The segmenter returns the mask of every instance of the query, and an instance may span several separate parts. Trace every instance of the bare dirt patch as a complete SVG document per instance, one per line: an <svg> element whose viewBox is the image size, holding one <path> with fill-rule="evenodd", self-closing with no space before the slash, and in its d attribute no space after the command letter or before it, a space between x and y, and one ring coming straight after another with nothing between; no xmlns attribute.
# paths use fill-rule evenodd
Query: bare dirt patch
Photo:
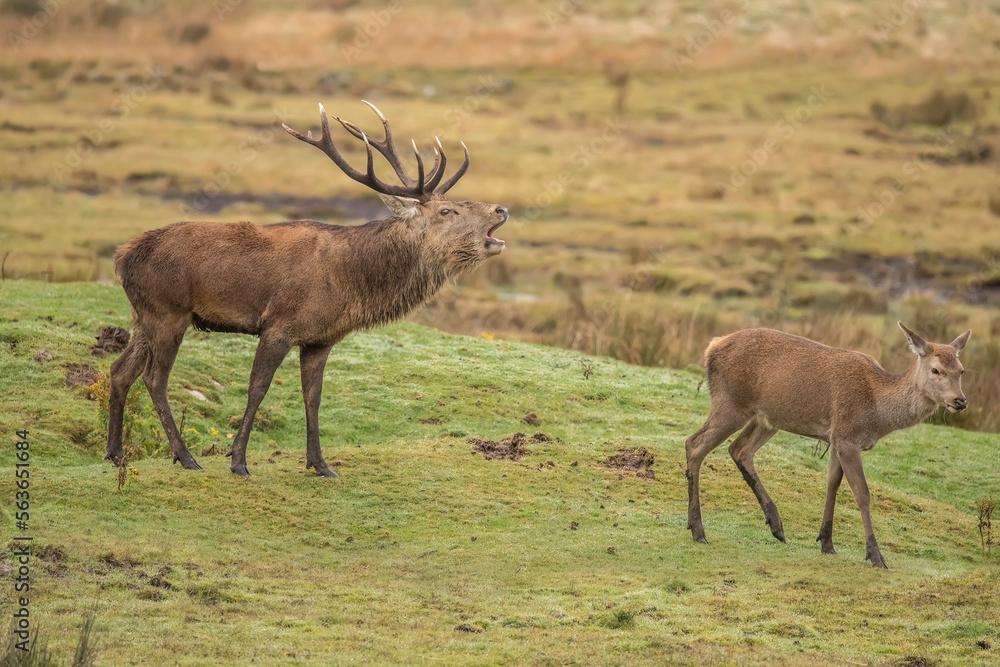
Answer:
<svg viewBox="0 0 1000 667"><path fill-rule="evenodd" d="M128 557L118 557L112 553L109 553L100 557L99 561L110 567L118 569L126 569L131 570L141 563Z"/></svg>
<svg viewBox="0 0 1000 667"><path fill-rule="evenodd" d="M535 413L529 411L523 419L523 421L531 426L537 427L541 425L541 421Z"/></svg>
<svg viewBox="0 0 1000 667"><path fill-rule="evenodd" d="M485 459L490 460L506 459L515 461L530 453L524 445L529 442L534 443L550 442L553 438L545 433L539 432L530 437L523 433L516 433L499 441L484 440L479 438L470 438L469 443L473 445L473 450L482 453Z"/></svg>
<svg viewBox="0 0 1000 667"><path fill-rule="evenodd" d="M929 658L922 656L906 656L892 663L898 667L933 667L939 663Z"/></svg>
<svg viewBox="0 0 1000 667"><path fill-rule="evenodd" d="M105 327L97 338L97 343L90 347L91 354L100 357L107 353L112 353L119 352L125 348L129 341L130 337L128 331L120 327Z"/></svg>
<svg viewBox="0 0 1000 667"><path fill-rule="evenodd" d="M652 468L654 464L654 457L646 448L622 448L615 454L599 463L609 468L626 472L634 472L636 476L655 480L655 473Z"/></svg>
<svg viewBox="0 0 1000 667"><path fill-rule="evenodd" d="M52 563L62 563L65 557L65 554L62 548L54 545L47 545L37 553L37 557L44 561Z"/></svg>
<svg viewBox="0 0 1000 667"><path fill-rule="evenodd" d="M89 366L81 364L67 364L64 366L65 372L65 383L67 387L73 388L79 386L89 386L97 382L99 376L98 371Z"/></svg>
<svg viewBox="0 0 1000 667"><path fill-rule="evenodd" d="M65 563L65 555L64 551L61 547L49 544L43 547L36 555L44 564L44 567L49 576L60 577L64 576L69 569Z"/></svg>
<svg viewBox="0 0 1000 667"><path fill-rule="evenodd" d="M523 433L516 433L499 441L484 440L479 438L470 438L469 442L473 445L473 450L482 453L485 459L490 460L506 459L515 461L528 454L528 450L523 446L528 437Z"/></svg>

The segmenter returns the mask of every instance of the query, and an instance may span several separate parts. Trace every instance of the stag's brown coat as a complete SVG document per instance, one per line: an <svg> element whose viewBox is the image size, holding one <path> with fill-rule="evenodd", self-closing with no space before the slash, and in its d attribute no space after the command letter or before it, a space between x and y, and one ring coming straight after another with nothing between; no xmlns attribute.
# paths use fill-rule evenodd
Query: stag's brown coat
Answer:
<svg viewBox="0 0 1000 667"><path fill-rule="evenodd" d="M124 399L129 388L141 373L175 457L185 468L200 469L175 425L167 401L167 379L188 326L205 330L259 335L260 339L250 376L247 407L231 448L231 470L247 476L245 452L254 416L279 365L292 347L298 346L307 426L307 465L323 476L337 476L321 457L318 417L324 367L332 346L353 330L374 327L406 315L432 297L450 277L463 273L504 249L504 242L492 235L509 217L504 207L481 202L448 201L443 195L467 170L469 157L452 177L442 183L446 158L439 142L434 166L427 175L417 152L418 179L409 178L394 148L388 121L373 107L384 125L385 139L374 141L351 123L337 119L351 134L364 140L368 153L367 173L357 172L341 158L330 137L327 117L321 106L322 139L314 140L286 128L293 136L319 147L352 178L376 190L395 215L352 228L307 220L259 226L247 222L233 223L181 222L141 234L119 248L115 260L116 272L132 305L134 334L128 346L111 367L107 458L121 464ZM387 185L374 176L371 147L386 157L404 186Z"/></svg>
<svg viewBox="0 0 1000 667"><path fill-rule="evenodd" d="M711 340L705 354L711 405L706 423L686 441L689 494L689 524L694 540L707 543L701 517L699 479L701 464L709 453L742 427L742 432L730 445L729 452L761 506L770 529L777 539L785 541L781 518L754 467L754 454L780 429L829 443L830 455L827 497L819 539L823 553L835 553L832 541L832 522L837 490L845 475L861 511L867 542L867 556L875 566L886 567L874 535L869 512L870 496L862 468L861 452L873 448L877 441L892 431L913 426L927 417L940 404L953 411L965 410L968 404L960 386L963 368L957 357L972 334L969 330L947 345L929 343L899 323L910 348L918 358L903 375L890 374L868 354L830 347L808 339L768 329L748 329Z"/></svg>

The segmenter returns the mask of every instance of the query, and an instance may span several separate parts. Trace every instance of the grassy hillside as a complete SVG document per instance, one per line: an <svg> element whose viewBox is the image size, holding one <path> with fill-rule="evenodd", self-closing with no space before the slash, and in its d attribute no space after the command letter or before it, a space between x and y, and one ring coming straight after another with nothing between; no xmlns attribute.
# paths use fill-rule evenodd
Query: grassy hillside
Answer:
<svg viewBox="0 0 1000 667"><path fill-rule="evenodd" d="M66 656L87 609L95 609L109 663L264 663L661 664L666 661L915 664L995 662L1000 648L1000 553L981 554L974 502L984 495L1000 496L1000 459L995 436L926 425L891 436L866 456L876 530L891 570L878 572L864 562L862 527L849 490L842 489L834 533L839 556L822 556L816 541L825 486L825 464L804 439L781 434L760 453L758 467L784 517L788 545L772 540L752 495L722 448L709 457L702 477L708 546L693 543L686 528L683 440L700 425L709 403L700 372L642 368L558 349L446 334L409 323L351 336L336 348L327 369L321 423L324 452L342 478L325 481L304 470L304 427L295 354L280 367L249 448L250 480L231 476L226 457L201 452L227 445L230 418L241 413L255 340L245 336L189 333L171 380L171 403L205 472L190 473L169 462L145 392L140 394L132 431L137 445L153 453L133 463L138 473L120 493L115 469L101 459L105 422L87 387L66 388L64 364L85 364L105 373L114 355L93 358L87 349L104 326L127 326L128 305L119 288L97 284L0 282L0 419L6 470L12 463L14 430L30 429L35 550L32 612L57 651ZM516 432L543 433L520 460L487 460L471 448L470 438L497 440ZM619 449L642 447L654 455L653 478L604 464ZM2 508L6 534L15 532L9 495ZM1 590L6 615L13 593L8 581ZM49 361L33 359L43 347L54 355ZM541 419L536 428L522 421L529 412Z"/></svg>

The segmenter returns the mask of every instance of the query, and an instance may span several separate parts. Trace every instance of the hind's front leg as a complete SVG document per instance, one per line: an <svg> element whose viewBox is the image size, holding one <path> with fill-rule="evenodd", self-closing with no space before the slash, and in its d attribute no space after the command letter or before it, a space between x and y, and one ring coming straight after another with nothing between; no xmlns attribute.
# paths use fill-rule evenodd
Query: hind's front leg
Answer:
<svg viewBox="0 0 1000 667"><path fill-rule="evenodd" d="M836 451L833 447L829 447L830 459L828 471L828 485L823 518L819 535L817 541L821 543L821 551L826 554L836 554L832 540L833 519L837 493L843 477L843 469Z"/></svg>

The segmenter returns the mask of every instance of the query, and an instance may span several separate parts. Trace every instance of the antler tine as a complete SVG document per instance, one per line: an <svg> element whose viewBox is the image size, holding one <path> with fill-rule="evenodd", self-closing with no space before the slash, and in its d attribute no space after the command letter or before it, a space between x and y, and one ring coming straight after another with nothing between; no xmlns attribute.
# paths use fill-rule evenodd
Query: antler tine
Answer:
<svg viewBox="0 0 1000 667"><path fill-rule="evenodd" d="M413 187L416 183L408 174L396 150L388 120L374 105L369 102L361 100L373 110L383 125L385 137L380 141L369 137L369 142L390 164L397 175L406 186ZM363 131L354 124L337 117L336 120L342 124L350 133L358 139L362 139Z"/></svg>
<svg viewBox="0 0 1000 667"><path fill-rule="evenodd" d="M464 150L465 155L463 164L460 167L450 178L438 187L433 188L432 192L435 194L443 194L456 184L459 179L466 173L470 163L470 153L463 140L461 144ZM443 167L441 171L443 174Z"/></svg>
<svg viewBox="0 0 1000 667"><path fill-rule="evenodd" d="M314 146L321 150L336 163L338 167L354 180L366 184L365 176L350 166L337 150L330 137L328 118L324 106L320 102L319 107L321 123L322 139L314 140L310 130L305 136L291 128L286 124L282 123L282 127L295 138Z"/></svg>
<svg viewBox="0 0 1000 667"><path fill-rule="evenodd" d="M436 169L432 171L427 184L426 189L432 193L434 193L437 186L443 176L447 162L447 158L443 146L438 137L435 137L437 147L437 151L440 155L440 161L436 163Z"/></svg>
<svg viewBox="0 0 1000 667"><path fill-rule="evenodd" d="M394 148L388 154L383 145L386 141L378 142L370 140L365 133L351 123L336 118L350 133L365 142L367 154L367 173L364 174L350 166L337 149L330 135L329 122L325 109L321 103L319 104L322 136L319 140L313 138L310 131L305 137L283 123L282 125L287 132L296 138L318 148L331 158L344 173L354 180L384 194L414 198L426 198L429 193L422 187L416 187L416 183L403 171ZM373 155L371 150L373 146L392 164L396 172L404 183L403 187L384 183L374 174ZM383 116L376 110L380 118L386 123ZM391 142L391 135L387 133L387 139Z"/></svg>
<svg viewBox="0 0 1000 667"><path fill-rule="evenodd" d="M424 191L425 179L424 167L421 155L414 140L411 137L411 142L416 160L417 160L418 170L417 189L422 192Z"/></svg>

